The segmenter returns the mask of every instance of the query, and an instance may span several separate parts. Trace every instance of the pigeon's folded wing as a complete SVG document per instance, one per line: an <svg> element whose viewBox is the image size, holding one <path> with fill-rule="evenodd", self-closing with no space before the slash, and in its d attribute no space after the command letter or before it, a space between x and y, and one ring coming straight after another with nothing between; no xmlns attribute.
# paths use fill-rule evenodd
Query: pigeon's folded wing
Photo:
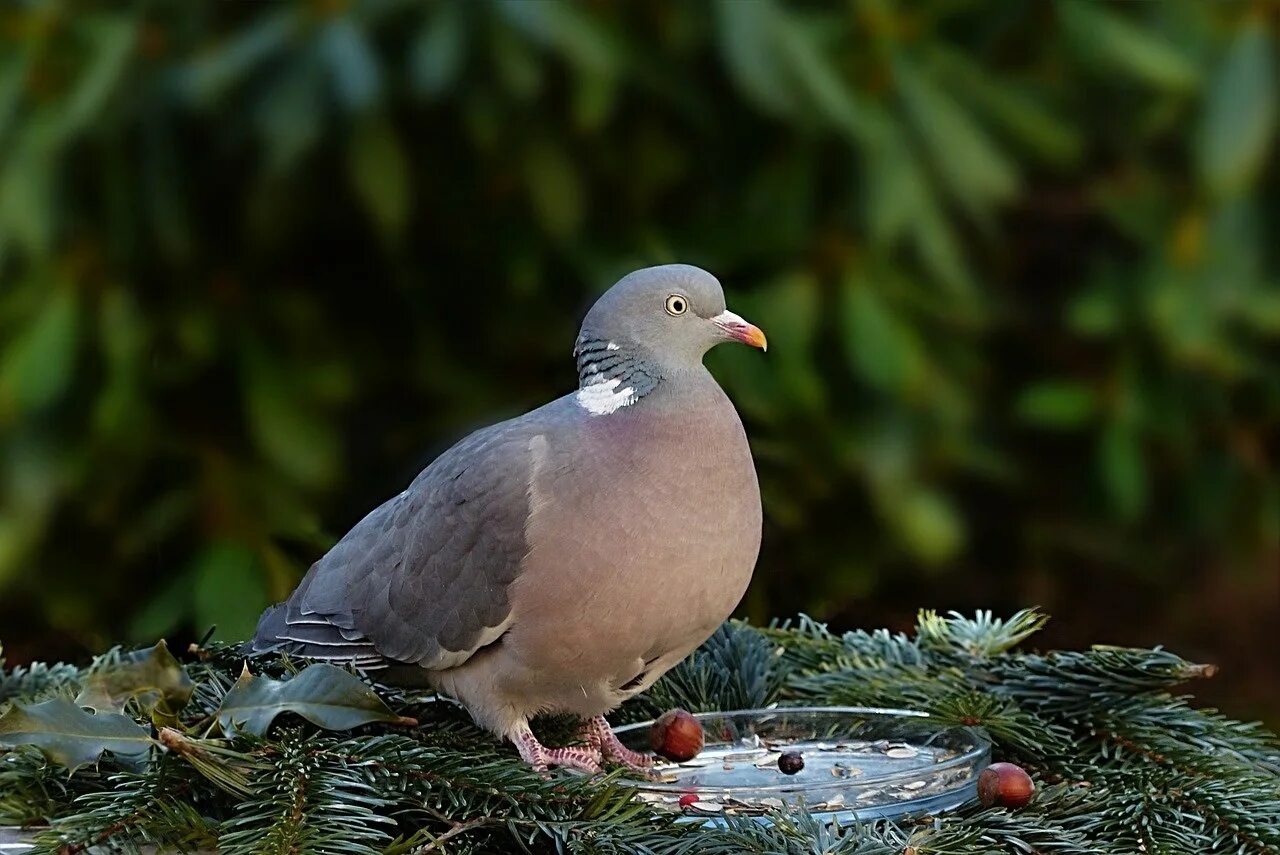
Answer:
<svg viewBox="0 0 1280 855"><path fill-rule="evenodd" d="M501 637L511 621L508 591L528 550L526 536L534 453L545 446L545 439L516 420L478 431L454 446L423 471L408 489L370 513L312 567L287 603L263 615L254 642L255 648L279 647L314 658L349 661L368 669L394 662L413 663L431 671L456 666Z"/></svg>

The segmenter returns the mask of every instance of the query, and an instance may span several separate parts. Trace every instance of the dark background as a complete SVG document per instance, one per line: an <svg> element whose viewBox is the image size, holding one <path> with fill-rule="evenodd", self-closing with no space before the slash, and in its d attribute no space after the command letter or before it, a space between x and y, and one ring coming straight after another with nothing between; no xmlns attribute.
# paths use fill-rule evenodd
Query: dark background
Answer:
<svg viewBox="0 0 1280 855"><path fill-rule="evenodd" d="M718 274L734 308L768 331L769 354L721 347L708 361L744 414L761 476L767 517L763 554L741 613L759 622L803 610L838 627L909 627L917 608L1008 611L1037 603L1056 617L1040 645L1161 644L1223 668L1203 693L1235 715L1280 721L1275 629L1280 623L1280 279L1277 261L1277 7L1270 3L937 2L721 3L382 2L73 4L8 3L0 13L0 629L8 662L85 657L119 640L244 638L264 604L283 597L327 546L470 427L521 412L572 388L575 327L592 298L630 268L678 259Z"/></svg>

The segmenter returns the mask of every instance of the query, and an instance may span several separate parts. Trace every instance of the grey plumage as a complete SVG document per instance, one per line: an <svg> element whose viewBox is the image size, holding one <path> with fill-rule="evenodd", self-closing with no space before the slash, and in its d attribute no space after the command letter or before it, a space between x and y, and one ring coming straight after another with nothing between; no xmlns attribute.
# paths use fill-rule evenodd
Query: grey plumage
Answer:
<svg viewBox="0 0 1280 855"><path fill-rule="evenodd" d="M527 730L527 717L547 710L597 717L646 687L703 641L734 608L748 583L761 538L759 492L745 435L731 403L701 364L702 353L719 341L736 339L763 346L760 332L725 310L719 283L699 268L671 265L634 272L605 293L588 314L574 350L580 389L522 416L475 432L431 463L406 490L371 512L311 568L287 602L264 613L252 643L256 649L281 648L303 656L349 662L369 670L415 665L429 684L462 700L479 723L513 740L531 762L582 765L586 761L542 748Z"/></svg>

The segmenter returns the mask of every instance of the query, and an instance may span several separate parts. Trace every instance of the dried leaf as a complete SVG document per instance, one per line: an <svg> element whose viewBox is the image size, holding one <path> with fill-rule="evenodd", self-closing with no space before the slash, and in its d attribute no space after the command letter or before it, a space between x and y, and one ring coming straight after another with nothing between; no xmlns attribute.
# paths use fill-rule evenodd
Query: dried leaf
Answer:
<svg viewBox="0 0 1280 855"><path fill-rule="evenodd" d="M104 667L89 675L82 690L75 700L76 704L100 713L109 712L122 713L129 698L138 698L145 709L157 709L164 715L175 715L187 702L193 693L194 685L181 664L175 659L162 638L155 646L126 654L119 663Z"/></svg>

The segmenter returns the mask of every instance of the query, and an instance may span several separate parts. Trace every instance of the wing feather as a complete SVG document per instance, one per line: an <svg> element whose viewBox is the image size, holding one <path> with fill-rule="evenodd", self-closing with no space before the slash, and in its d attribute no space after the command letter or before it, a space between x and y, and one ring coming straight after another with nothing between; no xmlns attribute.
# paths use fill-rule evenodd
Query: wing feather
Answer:
<svg viewBox="0 0 1280 855"><path fill-rule="evenodd" d="M263 614L253 646L258 649L273 645L315 658L347 658L380 667L390 663L414 663L428 669L453 667L501 637L510 623L509 585L517 577L528 548L526 534L532 470L531 447L545 450L545 440L537 430L517 420L476 432L443 454L422 472L408 489L371 512L311 568L283 608Z"/></svg>

